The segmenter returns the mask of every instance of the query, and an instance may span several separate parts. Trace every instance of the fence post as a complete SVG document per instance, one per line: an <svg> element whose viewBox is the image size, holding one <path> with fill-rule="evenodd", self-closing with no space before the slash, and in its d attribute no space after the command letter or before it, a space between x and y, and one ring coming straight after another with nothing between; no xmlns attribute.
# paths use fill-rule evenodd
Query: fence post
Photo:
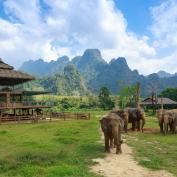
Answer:
<svg viewBox="0 0 177 177"><path fill-rule="evenodd" d="M64 122L66 119L66 114L64 112Z"/></svg>

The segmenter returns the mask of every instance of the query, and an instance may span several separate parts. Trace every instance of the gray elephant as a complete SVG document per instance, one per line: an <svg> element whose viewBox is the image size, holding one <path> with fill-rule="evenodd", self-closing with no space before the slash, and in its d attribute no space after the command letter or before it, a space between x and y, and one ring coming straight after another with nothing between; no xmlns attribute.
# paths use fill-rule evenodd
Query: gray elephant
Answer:
<svg viewBox="0 0 177 177"><path fill-rule="evenodd" d="M159 109L161 110L157 110L156 114L158 119L160 130L160 131L162 134L164 130L163 126L164 122L164 114L165 110L163 109Z"/></svg>
<svg viewBox="0 0 177 177"><path fill-rule="evenodd" d="M122 153L121 145L123 141L121 139L121 134L122 120L118 115L114 113L111 113L103 117L100 121L101 127L104 134L105 144L105 152L110 152L110 148L114 147L113 146L113 141L116 148L116 154L118 154Z"/></svg>
<svg viewBox="0 0 177 177"><path fill-rule="evenodd" d="M174 110L165 110L163 114L164 121L163 122L164 130L164 134L165 136L168 131L168 127L170 127L171 130L174 135L176 133L177 119L177 109L172 109Z"/></svg>
<svg viewBox="0 0 177 177"><path fill-rule="evenodd" d="M115 109L111 111L111 113L115 113L116 114L123 120L124 125L123 129L124 128L125 133L127 133L128 127L128 111L124 109Z"/></svg>
<svg viewBox="0 0 177 177"><path fill-rule="evenodd" d="M129 111L128 112L128 122L131 123L132 123L132 129L134 132L137 128L138 131L140 131L140 128L143 133L143 128L145 124L146 121L145 116L144 110L140 108L126 108L125 110ZM142 125L141 123L142 120Z"/></svg>

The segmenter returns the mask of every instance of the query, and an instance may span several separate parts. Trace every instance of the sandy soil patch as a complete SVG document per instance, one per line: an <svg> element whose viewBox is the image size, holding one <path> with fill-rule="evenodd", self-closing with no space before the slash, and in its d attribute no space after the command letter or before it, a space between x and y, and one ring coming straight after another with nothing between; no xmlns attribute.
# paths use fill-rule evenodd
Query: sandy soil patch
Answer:
<svg viewBox="0 0 177 177"><path fill-rule="evenodd" d="M146 168L141 167L134 159L132 155L132 150L128 145L124 143L122 146L122 151L124 152L120 155L116 155L115 153L115 149L112 150L110 154L107 154L106 158L102 159L93 159L94 162L97 162L97 164L91 168L91 171L102 175L106 177L174 177L173 175L168 172L163 170L157 171L153 171Z"/></svg>

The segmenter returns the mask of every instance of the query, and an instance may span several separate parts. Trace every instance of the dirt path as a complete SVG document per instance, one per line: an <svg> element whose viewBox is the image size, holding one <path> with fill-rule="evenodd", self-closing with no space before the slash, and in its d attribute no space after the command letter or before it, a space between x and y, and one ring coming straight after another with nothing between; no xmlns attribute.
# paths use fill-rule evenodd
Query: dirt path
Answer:
<svg viewBox="0 0 177 177"><path fill-rule="evenodd" d="M146 168L141 167L134 159L132 155L132 150L127 144L123 144L122 147L122 151L124 152L120 155L116 155L115 153L115 149L103 159L94 159L93 161L97 162L99 163L92 167L91 171L96 172L94 173L100 174L106 177L174 177L174 176L166 171L163 170L159 171L153 171Z"/></svg>

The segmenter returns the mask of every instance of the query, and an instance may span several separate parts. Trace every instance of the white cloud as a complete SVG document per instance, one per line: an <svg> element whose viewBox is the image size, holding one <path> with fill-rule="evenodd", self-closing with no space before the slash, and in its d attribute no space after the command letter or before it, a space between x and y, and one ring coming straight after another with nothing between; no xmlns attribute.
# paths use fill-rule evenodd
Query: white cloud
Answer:
<svg viewBox="0 0 177 177"><path fill-rule="evenodd" d="M175 50L167 57L165 56L160 60L157 53L163 45L164 48L166 44L176 46L177 42L176 27L177 6L174 0L170 0L157 7L151 9L153 16L153 24L151 29L156 40L154 40L153 45L150 45L148 36L137 37L137 35L131 31L127 31L127 22L122 13L116 8L113 0L45 0L42 1L49 7L44 10L39 0L29 0L31 1L21 0L17 1L13 0L6 0L4 4L4 10L11 20L10 21L0 18L0 56L12 64L19 66L24 60L43 58L47 60L55 59L59 56L64 55L68 55L71 57L83 53L86 48L99 48L103 55L104 59L108 60L122 56L126 57L131 68L140 70L140 72L145 74L163 69L172 71L177 71L173 60L175 60ZM168 24L170 21L170 30ZM173 66L173 70L169 68Z"/></svg>
<svg viewBox="0 0 177 177"><path fill-rule="evenodd" d="M133 58L145 56L150 56L155 54L155 50L147 44L147 42L145 38L138 39L134 33L127 32L127 23L122 13L117 9L115 7L113 0L88 0L90 1L82 0L43 0L50 7L46 14L42 14L41 6L38 0L27 1L23 0L16 1L12 0L6 0L4 4L4 10L11 19L11 21L7 21L3 19L0 20L0 24L2 27L0 30L0 37L4 39L0 43L0 56L9 60L16 60L9 63L16 63L18 66L21 61L29 59L45 58L49 60L57 58L57 56L66 54L73 56L76 54L82 54L86 48L98 48L102 50L105 59L109 60L113 57L117 57L121 55L126 57Z"/></svg>
<svg viewBox="0 0 177 177"><path fill-rule="evenodd" d="M153 24L151 28L151 30L153 33L156 39L155 43L156 47L162 47L162 48L166 47L170 47L174 45L176 46L177 44L177 1L175 0L170 0L166 1L159 6L152 8L151 10L153 18Z"/></svg>

